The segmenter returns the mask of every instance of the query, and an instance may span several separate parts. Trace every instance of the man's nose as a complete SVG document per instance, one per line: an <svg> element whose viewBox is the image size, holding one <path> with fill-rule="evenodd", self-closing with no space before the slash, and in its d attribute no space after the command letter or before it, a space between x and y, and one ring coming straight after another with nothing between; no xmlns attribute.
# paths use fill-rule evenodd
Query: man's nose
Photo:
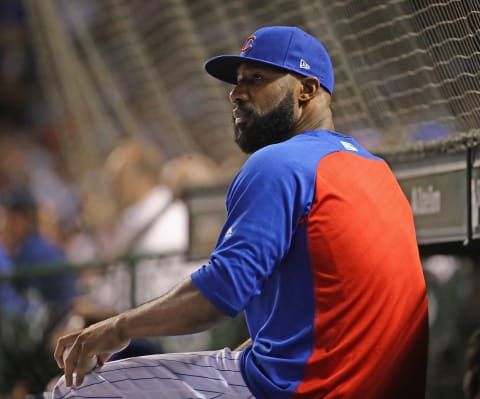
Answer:
<svg viewBox="0 0 480 399"><path fill-rule="evenodd" d="M247 93L243 84L238 84L234 86L234 88L230 91L229 95L231 103L235 103L239 101L245 101L247 98Z"/></svg>

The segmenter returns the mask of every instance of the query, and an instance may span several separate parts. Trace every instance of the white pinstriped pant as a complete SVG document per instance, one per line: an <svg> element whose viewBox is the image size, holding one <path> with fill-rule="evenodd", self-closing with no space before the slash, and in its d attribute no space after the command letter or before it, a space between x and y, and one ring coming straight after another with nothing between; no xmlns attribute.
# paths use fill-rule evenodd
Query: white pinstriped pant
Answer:
<svg viewBox="0 0 480 399"><path fill-rule="evenodd" d="M241 352L226 348L222 350L214 351L152 355L108 362L101 368L93 371L86 376L81 386L70 388L65 386L64 376L57 384L54 390L52 398L57 399L88 398L121 399L125 398L133 399L255 399L245 383L239 368Z"/></svg>

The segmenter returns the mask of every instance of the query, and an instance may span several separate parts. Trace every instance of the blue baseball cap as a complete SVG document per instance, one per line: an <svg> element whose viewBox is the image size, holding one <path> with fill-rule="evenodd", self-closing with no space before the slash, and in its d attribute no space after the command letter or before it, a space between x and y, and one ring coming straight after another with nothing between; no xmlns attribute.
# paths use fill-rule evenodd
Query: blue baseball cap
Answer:
<svg viewBox="0 0 480 399"><path fill-rule="evenodd" d="M334 76L332 64L328 53L322 44L315 38L297 27L281 26L273 26L260 28L246 39L242 47L240 55L222 55L211 58L205 63L205 70L214 77L227 83L236 84L237 80L237 69L240 63L248 60L262 63L273 66L305 76L313 76L318 78L321 85L332 95L334 84Z"/></svg>

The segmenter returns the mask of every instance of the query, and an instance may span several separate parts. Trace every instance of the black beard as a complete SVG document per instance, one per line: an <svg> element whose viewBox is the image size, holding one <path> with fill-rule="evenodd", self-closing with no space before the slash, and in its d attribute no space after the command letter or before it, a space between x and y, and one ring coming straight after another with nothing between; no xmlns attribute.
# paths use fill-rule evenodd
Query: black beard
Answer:
<svg viewBox="0 0 480 399"><path fill-rule="evenodd" d="M293 136L293 127L295 122L294 117L294 106L293 93L289 92L281 102L271 111L263 116L260 116L250 109L239 106L240 109L247 114L249 118L253 121L250 127L246 128L240 128L234 124L235 142L244 153L250 154L268 145L283 142Z"/></svg>

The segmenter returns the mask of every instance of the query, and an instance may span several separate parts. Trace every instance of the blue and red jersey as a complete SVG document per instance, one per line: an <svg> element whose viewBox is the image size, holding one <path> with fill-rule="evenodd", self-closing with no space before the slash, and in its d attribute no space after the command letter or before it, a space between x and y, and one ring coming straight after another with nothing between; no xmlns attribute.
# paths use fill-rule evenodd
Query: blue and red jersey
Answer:
<svg viewBox="0 0 480 399"><path fill-rule="evenodd" d="M305 132L281 143L265 147L251 156L230 185L226 199L227 219L209 262L192 275L193 283L213 304L231 317L244 310L253 344L242 353L242 373L256 399L319 398L417 399L424 398L428 332L426 288L419 257L412 214L408 202L386 162L368 152L350 137L326 130Z"/></svg>

